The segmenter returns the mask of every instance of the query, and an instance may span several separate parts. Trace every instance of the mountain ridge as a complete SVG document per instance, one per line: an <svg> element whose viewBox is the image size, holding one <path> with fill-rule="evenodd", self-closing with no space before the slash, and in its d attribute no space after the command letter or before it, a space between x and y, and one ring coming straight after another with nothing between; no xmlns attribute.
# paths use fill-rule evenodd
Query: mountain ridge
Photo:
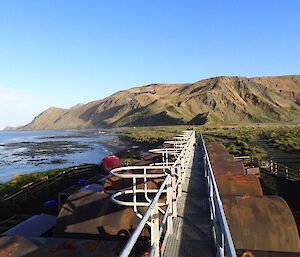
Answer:
<svg viewBox="0 0 300 257"><path fill-rule="evenodd" d="M135 87L125 90L118 91L110 96L84 104L74 106L69 109L50 107L36 117L28 124L20 128L25 130L48 129L78 129L132 126L163 125L218 123L216 124L263 122L285 122L300 121L300 75L287 75L285 76L274 76L254 77L250 78L237 76L219 76L198 81L193 83L163 84L155 83L140 87Z"/></svg>

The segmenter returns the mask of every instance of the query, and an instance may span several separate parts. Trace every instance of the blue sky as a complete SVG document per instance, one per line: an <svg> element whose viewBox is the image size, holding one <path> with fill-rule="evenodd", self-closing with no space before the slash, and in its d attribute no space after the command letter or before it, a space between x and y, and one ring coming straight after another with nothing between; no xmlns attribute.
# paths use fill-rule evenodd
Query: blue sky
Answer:
<svg viewBox="0 0 300 257"><path fill-rule="evenodd" d="M27 123L36 115L50 106L67 107L105 97L119 90L151 83L193 82L208 77L222 75L237 75L248 76L300 74L300 1L252 0L185 1L165 0L158 1L154 0L83 0L79 1L73 0L0 0L0 129L7 125L19 125Z"/></svg>

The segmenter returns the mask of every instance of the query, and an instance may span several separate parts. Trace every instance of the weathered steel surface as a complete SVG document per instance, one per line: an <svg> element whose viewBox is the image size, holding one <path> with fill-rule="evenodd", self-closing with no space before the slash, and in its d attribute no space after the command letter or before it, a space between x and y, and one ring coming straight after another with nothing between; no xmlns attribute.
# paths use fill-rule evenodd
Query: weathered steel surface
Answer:
<svg viewBox="0 0 300 257"><path fill-rule="evenodd" d="M211 162L218 161L228 160L232 161L236 159L234 157L231 153L230 155L228 151L222 144L213 142L214 143L209 143L206 145L209 156Z"/></svg>
<svg viewBox="0 0 300 257"><path fill-rule="evenodd" d="M220 151L228 152L224 145L220 143L214 142L215 143L210 143L206 144L207 151L209 152L213 151L214 152L222 152Z"/></svg>
<svg viewBox="0 0 300 257"><path fill-rule="evenodd" d="M241 174L245 174L245 168L243 164L244 163L224 160L222 163L222 161L218 162L213 162L211 163L213 171L216 177L217 176L222 175L226 175L233 174L231 175L237 174L235 175Z"/></svg>
<svg viewBox="0 0 300 257"><path fill-rule="evenodd" d="M208 152L209 155L212 156L220 155L225 156L232 156L227 150L223 149L209 149Z"/></svg>
<svg viewBox="0 0 300 257"><path fill-rule="evenodd" d="M132 178L125 179L114 176L109 176L105 181L103 186L103 190L108 193L111 194L124 189L132 189ZM163 181L165 179L163 178L159 178L155 179L147 179L147 188L150 189L158 189ZM141 178L137 179L136 178L136 183L137 189L144 189L144 180ZM158 172L161 173L161 171Z"/></svg>
<svg viewBox="0 0 300 257"><path fill-rule="evenodd" d="M111 196L103 191L82 190L71 195L62 207L58 217L58 220L54 230L54 234L55 236L75 238L84 238L95 239L93 238L104 239L109 238L118 239L129 236L141 220L136 215L131 207L126 207L115 204L111 199ZM146 228L142 236L148 236L148 231ZM141 212L143 213L145 208L141 208Z"/></svg>
<svg viewBox="0 0 300 257"><path fill-rule="evenodd" d="M219 192L221 196L225 195L229 195L242 196L248 194L246 195L257 196L263 196L263 193L261 185L259 179L254 175L249 175L239 174L237 175L224 175L216 176L216 179L218 187Z"/></svg>
<svg viewBox="0 0 300 257"><path fill-rule="evenodd" d="M125 242L112 241L88 240L82 240L62 239L56 238L36 237L32 237L26 238L19 236L6 236L1 238L0 239L0 256L3 257L114 257L118 256ZM134 255L139 257L146 256L139 247L135 251Z"/></svg>
<svg viewBox="0 0 300 257"><path fill-rule="evenodd" d="M211 163L218 162L231 161L229 162L234 161L236 160L232 154L229 154L228 150L221 144L217 143L207 148L208 152Z"/></svg>
<svg viewBox="0 0 300 257"><path fill-rule="evenodd" d="M226 151L226 149L224 145L220 143L216 142L211 142L209 143L208 144L207 142L206 147L208 151L213 150L217 151L218 150L222 150Z"/></svg>
<svg viewBox="0 0 300 257"><path fill-rule="evenodd" d="M249 257L266 257L299 256L300 248L300 244L296 224L293 216L288 206L284 200L278 197L267 196L263 196L261 185L258 179L255 175L245 174L245 169L242 163L237 161L233 156L228 153L224 146L218 143L209 143L207 146L211 163L222 199L224 209L236 249L240 250L238 256Z"/></svg>
<svg viewBox="0 0 300 257"><path fill-rule="evenodd" d="M145 153L142 157L143 160L147 161L156 162L161 161L161 156L160 154L148 153L146 155Z"/></svg>
<svg viewBox="0 0 300 257"><path fill-rule="evenodd" d="M223 196L222 201L226 216L234 242L236 249L245 249L261 251L290 252L300 252L300 244L296 224L292 214L287 204L282 198L274 196L255 197Z"/></svg>
<svg viewBox="0 0 300 257"><path fill-rule="evenodd" d="M139 160L131 163L130 166L146 166L151 164L152 163L154 162L150 159L148 160Z"/></svg>
<svg viewBox="0 0 300 257"><path fill-rule="evenodd" d="M236 160L233 155L232 155L227 152L225 153L226 152L217 153L219 152L214 152L209 154L210 160L212 162L230 161L234 161Z"/></svg>
<svg viewBox="0 0 300 257"><path fill-rule="evenodd" d="M300 257L300 253L283 252L279 252L263 251L238 251L238 253L237 253L239 257Z"/></svg>

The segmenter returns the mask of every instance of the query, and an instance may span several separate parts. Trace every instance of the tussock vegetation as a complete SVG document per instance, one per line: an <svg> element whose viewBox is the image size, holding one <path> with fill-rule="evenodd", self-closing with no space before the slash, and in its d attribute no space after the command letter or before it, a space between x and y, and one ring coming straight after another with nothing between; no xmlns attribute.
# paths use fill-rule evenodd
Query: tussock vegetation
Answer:
<svg viewBox="0 0 300 257"><path fill-rule="evenodd" d="M36 172L28 174L19 174L13 177L12 179L5 183L0 183L0 221L1 221L15 214L19 213L24 213L24 206L26 209L26 201L30 205L33 200L35 203L33 208L41 208L41 201L47 200L49 198L45 198L45 195L51 195L53 192L53 186L47 187L38 193L31 193L30 189L27 188L23 191L27 192L27 197L29 198L24 202L5 201L3 198L6 194L15 192L25 186L25 185L38 180L45 176L50 176L48 177L54 176L60 173L69 169L70 168L62 168L58 169L53 169L46 172ZM86 166L86 164L82 164L82 166ZM62 180L67 183L66 180ZM77 168L81 166L76 166Z"/></svg>
<svg viewBox="0 0 300 257"><path fill-rule="evenodd" d="M236 156L252 155L253 156L260 157L266 154L264 150L259 147L251 144L257 140L261 132L261 129L256 127L224 127L222 128L213 128L210 130L205 130L202 132L205 138L209 142L219 142L225 145L228 149L230 153Z"/></svg>
<svg viewBox="0 0 300 257"><path fill-rule="evenodd" d="M283 151L285 151L300 152L300 126L297 127L293 129L287 127L270 129L269 131L265 131L264 130L263 135L266 139L268 143L271 147L279 149Z"/></svg>
<svg viewBox="0 0 300 257"><path fill-rule="evenodd" d="M181 131L188 128L192 128L196 130L198 136L202 133L207 142L221 142L228 148L231 153L237 156L246 155L251 155L259 157L265 155L266 153L262 148L257 145L257 142L260 141L264 144L277 149L289 152L300 152L300 125L256 125L240 126L234 125L236 126L223 126L219 127L205 126L168 126L146 127L142 127L126 129L121 132L121 136L128 141L134 144L138 144L147 147L156 146L171 138Z"/></svg>
<svg viewBox="0 0 300 257"><path fill-rule="evenodd" d="M27 184L35 181L45 176L52 176L57 174L68 169L69 168L62 168L58 169L53 169L48 171L42 172L35 172L28 174L18 174L16 175L7 182L3 183L0 183L0 198L6 194L9 193L13 192L16 190L18 190Z"/></svg>
<svg viewBox="0 0 300 257"><path fill-rule="evenodd" d="M8 193L8 192L12 192L19 189L23 186L27 184L43 177L47 175L53 175L64 169L58 169L56 170L51 170L47 172L35 172L28 174L19 174L15 175L12 179L5 183L0 183L0 196L2 196Z"/></svg>
<svg viewBox="0 0 300 257"><path fill-rule="evenodd" d="M22 210L20 205L16 203L8 202L4 201L2 197L6 195L5 194L14 192L18 190L28 183L33 182L47 175L53 175L63 170L64 169L58 169L54 170L51 170L47 172L36 172L29 174L18 174L14 176L11 180L5 183L0 183L0 220L2 220L16 213L22 213L21 209Z"/></svg>
<svg viewBox="0 0 300 257"><path fill-rule="evenodd" d="M142 127L132 128L126 129L121 131L120 136L122 138L126 141L130 142L132 144L136 144L142 146L146 148L149 147L156 146L163 143L165 140L169 140L171 139L182 130L188 128L185 126L168 126L164 127L160 126L153 126L151 127Z"/></svg>

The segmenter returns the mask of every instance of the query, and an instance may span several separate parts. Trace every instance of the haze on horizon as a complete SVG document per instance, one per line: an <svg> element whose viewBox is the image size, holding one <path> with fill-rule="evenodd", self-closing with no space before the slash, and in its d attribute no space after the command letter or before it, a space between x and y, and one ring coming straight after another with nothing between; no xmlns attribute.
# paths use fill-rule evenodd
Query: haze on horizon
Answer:
<svg viewBox="0 0 300 257"><path fill-rule="evenodd" d="M0 1L0 130L6 126L17 126L26 124L42 111L51 106L70 107L79 103L84 103L105 97L117 91L146 84L163 82L167 83L192 82L209 77L223 75L255 76L300 74L300 18L299 14L300 2L295 0L281 1L272 0L232 1L219 0L213 1L135 1L75 1L71 0L55 1Z"/></svg>

